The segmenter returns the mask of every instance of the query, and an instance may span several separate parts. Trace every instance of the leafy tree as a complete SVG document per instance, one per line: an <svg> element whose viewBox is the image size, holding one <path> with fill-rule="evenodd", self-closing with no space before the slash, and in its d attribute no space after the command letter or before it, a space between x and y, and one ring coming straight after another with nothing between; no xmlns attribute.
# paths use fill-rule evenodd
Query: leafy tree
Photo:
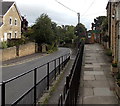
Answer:
<svg viewBox="0 0 120 106"><path fill-rule="evenodd" d="M103 23L106 19L107 21L106 17L107 18L106 16L99 16L98 18L97 16L95 20L94 18L94 26L96 30L98 26L99 28Z"/></svg>
<svg viewBox="0 0 120 106"><path fill-rule="evenodd" d="M24 18L26 17L22 16L21 29L22 34L27 31L28 27L28 21Z"/></svg>
<svg viewBox="0 0 120 106"><path fill-rule="evenodd" d="M86 36L86 30L87 30L83 24L81 22L79 25L78 23L76 27L75 28L75 33L77 36L84 37Z"/></svg>
<svg viewBox="0 0 120 106"><path fill-rule="evenodd" d="M51 20L48 16L49 15L43 14L39 17L38 17L36 21L34 26L33 27L33 32L34 38L36 43L41 44L43 43L52 44L52 41L53 43L55 39L53 30L51 29L53 28Z"/></svg>

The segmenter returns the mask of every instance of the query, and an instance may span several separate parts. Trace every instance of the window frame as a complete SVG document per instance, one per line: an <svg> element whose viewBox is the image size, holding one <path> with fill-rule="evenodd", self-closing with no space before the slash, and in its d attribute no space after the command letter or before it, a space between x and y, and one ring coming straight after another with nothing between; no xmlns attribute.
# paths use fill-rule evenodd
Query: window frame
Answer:
<svg viewBox="0 0 120 106"><path fill-rule="evenodd" d="M15 17L15 26L17 26L17 19Z"/></svg>
<svg viewBox="0 0 120 106"><path fill-rule="evenodd" d="M10 25L12 25L12 17L10 17L9 22Z"/></svg>

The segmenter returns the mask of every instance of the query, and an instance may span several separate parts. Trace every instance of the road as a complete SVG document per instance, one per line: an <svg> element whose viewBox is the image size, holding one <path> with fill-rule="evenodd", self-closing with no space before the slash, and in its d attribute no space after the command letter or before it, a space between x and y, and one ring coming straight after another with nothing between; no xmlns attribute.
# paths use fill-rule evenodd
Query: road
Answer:
<svg viewBox="0 0 120 106"><path fill-rule="evenodd" d="M28 71L29 70L34 69L34 68L39 66L59 57L68 53L70 53L70 49L66 48L59 48L59 50L58 51L47 56L42 57L28 62L24 62L23 64L18 64L10 66L3 67L2 70L3 81L5 81L11 78L21 74ZM6 84L6 103L9 104L13 103L14 101L22 95L29 89L33 86L33 77L34 79L33 74L34 76L33 72L30 73L18 79ZM47 73L46 69L47 71L47 66L45 66L37 70L37 82L41 80L46 74ZM55 68L52 67L54 67L54 63L50 63L50 71ZM58 60L57 63L58 65Z"/></svg>

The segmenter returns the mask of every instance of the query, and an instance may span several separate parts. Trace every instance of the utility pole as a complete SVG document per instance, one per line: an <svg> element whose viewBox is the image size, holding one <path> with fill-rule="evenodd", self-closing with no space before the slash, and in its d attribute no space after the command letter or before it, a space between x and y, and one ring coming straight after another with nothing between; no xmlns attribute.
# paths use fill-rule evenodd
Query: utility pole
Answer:
<svg viewBox="0 0 120 106"><path fill-rule="evenodd" d="M78 48L79 50L80 42L80 13L77 13L78 17Z"/></svg>
<svg viewBox="0 0 120 106"><path fill-rule="evenodd" d="M80 13L77 13L78 17L78 25L80 22Z"/></svg>

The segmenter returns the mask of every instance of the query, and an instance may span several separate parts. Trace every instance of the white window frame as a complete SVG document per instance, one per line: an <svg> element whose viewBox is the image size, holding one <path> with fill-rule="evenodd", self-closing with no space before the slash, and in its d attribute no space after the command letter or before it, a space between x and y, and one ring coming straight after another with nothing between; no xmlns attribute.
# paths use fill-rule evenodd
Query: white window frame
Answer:
<svg viewBox="0 0 120 106"><path fill-rule="evenodd" d="M2 41L7 41L7 33L4 33L4 38L3 36Z"/></svg>
<svg viewBox="0 0 120 106"><path fill-rule="evenodd" d="M12 25L12 17L10 17L9 22L10 25Z"/></svg>

